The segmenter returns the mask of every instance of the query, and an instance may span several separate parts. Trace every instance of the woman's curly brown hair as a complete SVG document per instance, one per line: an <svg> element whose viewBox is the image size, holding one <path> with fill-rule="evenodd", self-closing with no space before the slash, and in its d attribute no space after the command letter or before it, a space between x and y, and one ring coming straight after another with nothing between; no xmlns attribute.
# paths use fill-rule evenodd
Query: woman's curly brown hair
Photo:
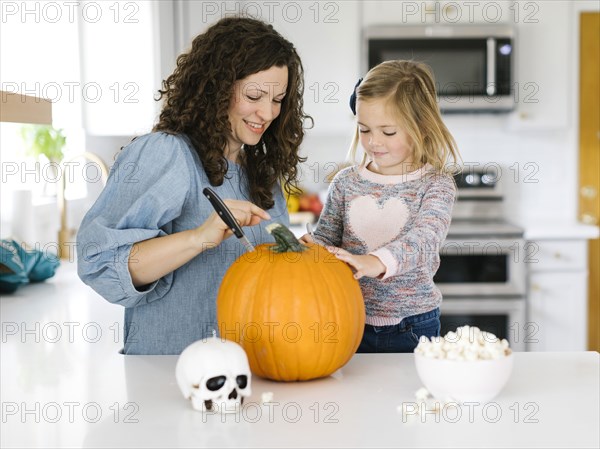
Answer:
<svg viewBox="0 0 600 449"><path fill-rule="evenodd" d="M178 56L176 69L163 83L158 100L165 98L159 120L153 130L176 134L182 133L188 136L202 163L211 185L222 185L227 169L225 150L231 131L228 112L235 82L275 66L288 68L288 82L286 95L282 103L280 115L271 123L256 146L244 145L242 163L246 171L251 201L264 209L269 209L274 205L273 192L276 183L281 180L287 193L294 189L298 181L298 164L306 160L297 154L304 136L303 121L311 118L303 112L303 67L294 46L284 38L270 25L259 20L245 17L229 17L220 20L194 39L190 51Z"/></svg>

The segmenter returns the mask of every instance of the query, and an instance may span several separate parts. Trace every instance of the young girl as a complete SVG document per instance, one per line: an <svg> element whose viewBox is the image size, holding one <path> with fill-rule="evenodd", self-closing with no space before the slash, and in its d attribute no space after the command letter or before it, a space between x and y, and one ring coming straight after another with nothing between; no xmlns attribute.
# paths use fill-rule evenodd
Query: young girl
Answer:
<svg viewBox="0 0 600 449"><path fill-rule="evenodd" d="M456 190L447 162L456 162L458 153L455 142L442 120L437 103L433 76L427 65L409 61L387 61L373 68L357 86L350 102L357 119L357 128L350 151L351 160L355 159L359 139L364 152L361 163L345 169L337 174L330 186L326 203L314 233L314 240L324 245L340 259L351 266L360 282L366 306L366 324L363 338L357 352L412 352L421 336L438 336L440 332L439 307L443 297L432 281L439 264L439 249L448 231ZM302 239L310 242L309 235Z"/></svg>

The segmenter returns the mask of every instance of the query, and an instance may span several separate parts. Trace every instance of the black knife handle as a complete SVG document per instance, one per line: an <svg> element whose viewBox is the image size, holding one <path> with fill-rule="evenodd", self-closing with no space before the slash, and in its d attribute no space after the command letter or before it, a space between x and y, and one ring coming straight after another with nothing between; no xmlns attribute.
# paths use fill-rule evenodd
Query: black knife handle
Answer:
<svg viewBox="0 0 600 449"><path fill-rule="evenodd" d="M240 226L235 218L229 209L220 197L210 188L207 187L203 189L203 193L208 199L212 205L215 210L226 224L233 232L237 238L241 238L245 236Z"/></svg>

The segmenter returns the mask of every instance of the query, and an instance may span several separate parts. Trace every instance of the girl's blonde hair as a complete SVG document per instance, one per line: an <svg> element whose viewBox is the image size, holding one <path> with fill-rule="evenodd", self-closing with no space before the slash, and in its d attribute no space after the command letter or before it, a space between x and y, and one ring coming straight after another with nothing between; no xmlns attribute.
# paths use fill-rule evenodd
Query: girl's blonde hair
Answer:
<svg viewBox="0 0 600 449"><path fill-rule="evenodd" d="M411 140L413 152L413 160L415 164L422 165L429 163L436 171L450 174L456 172L459 155L455 140L443 122L438 105L433 73L427 65L419 62L400 60L394 60L381 63L370 70L356 90L356 100L385 99ZM356 159L356 152L359 139L358 125L349 150L349 158L353 163ZM360 165L366 164L366 154L364 154Z"/></svg>

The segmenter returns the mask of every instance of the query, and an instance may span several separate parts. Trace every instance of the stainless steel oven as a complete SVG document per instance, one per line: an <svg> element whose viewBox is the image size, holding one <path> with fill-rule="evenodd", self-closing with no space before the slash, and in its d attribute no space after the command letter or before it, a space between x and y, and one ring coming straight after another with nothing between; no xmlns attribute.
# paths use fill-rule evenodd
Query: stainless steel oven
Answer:
<svg viewBox="0 0 600 449"><path fill-rule="evenodd" d="M519 329L526 325L526 266L524 262L525 243L523 229L504 220L501 215L503 195L497 166L486 169L464 171L455 177L458 188L458 197L448 235L440 251L440 266L434 278L443 295L441 310L442 335L463 325L471 325L492 333L501 338L506 338L515 350L527 350L520 336Z"/></svg>
<svg viewBox="0 0 600 449"><path fill-rule="evenodd" d="M443 244L440 254L442 262L434 278L435 283L446 296L488 296L521 297L526 289L526 273L523 267L521 256L525 243L521 237L512 238L505 236L495 238L491 235L479 236L474 235L470 237L450 235Z"/></svg>
<svg viewBox="0 0 600 449"><path fill-rule="evenodd" d="M509 342L512 349L516 351L526 351L527 347L522 336L526 328L526 310L524 298L489 297L483 296L482 297L460 298L445 298L441 307L441 336L450 331L454 331L459 327L466 325L473 326L494 334L499 338L506 338Z"/></svg>

